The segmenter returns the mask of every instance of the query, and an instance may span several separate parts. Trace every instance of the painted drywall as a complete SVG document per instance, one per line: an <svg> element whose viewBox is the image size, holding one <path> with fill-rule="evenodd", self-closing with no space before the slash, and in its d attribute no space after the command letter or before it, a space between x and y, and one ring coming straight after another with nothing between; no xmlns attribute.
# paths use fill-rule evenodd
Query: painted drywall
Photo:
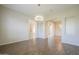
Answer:
<svg viewBox="0 0 79 59"><path fill-rule="evenodd" d="M28 38L28 24L27 17L24 15L18 12L4 7L0 6L0 16L1 14L0 19L0 37L1 35L0 40L0 45L12 43L20 41L27 40Z"/></svg>
<svg viewBox="0 0 79 59"><path fill-rule="evenodd" d="M64 32L63 30L64 33L62 33L62 42L65 43L66 43L79 46L79 17L77 16L73 17L64 19L66 20L63 25L64 25L63 28Z"/></svg>

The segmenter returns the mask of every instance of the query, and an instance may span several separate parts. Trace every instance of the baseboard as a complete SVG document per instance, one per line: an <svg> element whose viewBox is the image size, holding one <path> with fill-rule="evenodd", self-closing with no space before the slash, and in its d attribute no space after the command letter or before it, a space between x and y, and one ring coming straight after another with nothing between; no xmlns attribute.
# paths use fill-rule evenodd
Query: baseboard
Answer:
<svg viewBox="0 0 79 59"><path fill-rule="evenodd" d="M0 46L3 45L11 44L21 42L26 40L21 40L19 41L10 42L6 43L0 44Z"/></svg>
<svg viewBox="0 0 79 59"><path fill-rule="evenodd" d="M72 45L77 46L79 46L78 44L66 42L61 42L63 43Z"/></svg>
<svg viewBox="0 0 79 59"><path fill-rule="evenodd" d="M0 46L3 45L11 44L21 42L27 40L25 39L23 40L22 40L11 42L0 44ZM44 38L34 38L37 39L46 39ZM29 40L31 39L26 39Z"/></svg>

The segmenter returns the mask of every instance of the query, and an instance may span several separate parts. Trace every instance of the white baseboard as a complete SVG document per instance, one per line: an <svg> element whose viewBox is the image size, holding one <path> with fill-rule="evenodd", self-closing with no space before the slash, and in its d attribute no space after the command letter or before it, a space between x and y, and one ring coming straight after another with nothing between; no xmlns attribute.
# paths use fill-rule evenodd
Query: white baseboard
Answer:
<svg viewBox="0 0 79 59"><path fill-rule="evenodd" d="M20 40L18 41L11 42L0 44L1 45L3 45L15 43L23 41L26 41L24 40Z"/></svg>

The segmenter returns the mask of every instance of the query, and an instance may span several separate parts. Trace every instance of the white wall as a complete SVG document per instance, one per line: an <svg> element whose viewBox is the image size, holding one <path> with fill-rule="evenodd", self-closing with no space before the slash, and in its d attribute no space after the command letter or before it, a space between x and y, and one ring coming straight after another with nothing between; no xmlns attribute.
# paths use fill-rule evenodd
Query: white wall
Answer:
<svg viewBox="0 0 79 59"><path fill-rule="evenodd" d="M27 22L28 24L27 17L26 16L22 14L17 12L18 11L11 10L7 8L5 8L1 6L0 7L0 16L1 14L0 21L0 45L11 43L21 41L29 39L28 38L28 27Z"/></svg>
<svg viewBox="0 0 79 59"><path fill-rule="evenodd" d="M79 46L79 17L77 16L73 17L64 19L67 21L65 21L63 29L64 29L64 33L62 35L62 42L70 44Z"/></svg>

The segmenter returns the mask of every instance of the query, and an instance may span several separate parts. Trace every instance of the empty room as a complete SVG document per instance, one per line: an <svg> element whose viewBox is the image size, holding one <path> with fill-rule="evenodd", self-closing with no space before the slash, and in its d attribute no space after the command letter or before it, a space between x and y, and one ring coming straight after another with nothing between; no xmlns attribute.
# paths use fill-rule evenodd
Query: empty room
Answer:
<svg viewBox="0 0 79 59"><path fill-rule="evenodd" d="M79 55L79 5L77 4L0 4L0 55Z"/></svg>

